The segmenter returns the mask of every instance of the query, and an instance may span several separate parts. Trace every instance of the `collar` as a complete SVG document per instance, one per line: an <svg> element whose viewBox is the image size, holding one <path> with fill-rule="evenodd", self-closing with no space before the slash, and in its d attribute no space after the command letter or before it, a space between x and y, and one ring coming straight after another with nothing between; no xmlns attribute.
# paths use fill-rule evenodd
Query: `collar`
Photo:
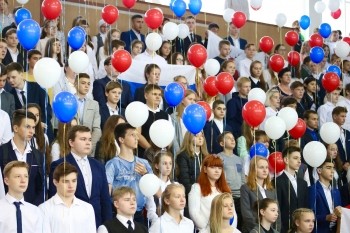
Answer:
<svg viewBox="0 0 350 233"><path fill-rule="evenodd" d="M320 185L321 183L322 188L327 190L331 191L332 188L331 185L330 183L328 187L319 180Z"/></svg>
<svg viewBox="0 0 350 233"><path fill-rule="evenodd" d="M57 193L51 198L53 198L53 202L55 205L59 205L61 204L66 205L58 194ZM79 205L79 204L76 197L74 195L72 206L75 205Z"/></svg>
<svg viewBox="0 0 350 233"><path fill-rule="evenodd" d="M117 104L116 108L112 108L108 103L108 101L106 104L109 110L112 111L110 110L119 112L119 109Z"/></svg>
<svg viewBox="0 0 350 233"><path fill-rule="evenodd" d="M176 223L177 223L174 218L165 211L162 216L163 219L164 217L164 220L169 222L172 221ZM181 216L181 221L179 222L185 221L186 221L186 220L182 214L180 214Z"/></svg>
<svg viewBox="0 0 350 233"><path fill-rule="evenodd" d="M32 150L30 146L30 143L27 142L26 145L24 152L24 154L30 153ZM11 144L14 151L16 150L19 151L19 150L12 137L11 142Z"/></svg>
<svg viewBox="0 0 350 233"><path fill-rule="evenodd" d="M154 110L152 109L148 106L147 105L148 110L154 113L160 112L160 108L158 106L157 109Z"/></svg>
<svg viewBox="0 0 350 233"><path fill-rule="evenodd" d="M137 35L141 35L142 34L133 29L130 29Z"/></svg>
<svg viewBox="0 0 350 233"><path fill-rule="evenodd" d="M24 197L21 198L23 199L17 200L15 197L11 196L8 192L5 197L5 198L9 203L13 204L15 202L20 202L24 205L25 204Z"/></svg>
<svg viewBox="0 0 350 233"><path fill-rule="evenodd" d="M215 123L223 125L223 120L221 119L222 120L214 118L213 120Z"/></svg>
<svg viewBox="0 0 350 233"><path fill-rule="evenodd" d="M266 183L263 188L259 183L256 183L259 189L263 189L266 190Z"/></svg>
<svg viewBox="0 0 350 233"><path fill-rule="evenodd" d="M251 79L256 85L259 81L260 80L254 77L250 76Z"/></svg>
<svg viewBox="0 0 350 233"><path fill-rule="evenodd" d="M117 214L116 217L120 222L127 224L128 219L129 220L133 223L131 224L134 224L134 222L132 218L128 218L119 214Z"/></svg>
<svg viewBox="0 0 350 233"><path fill-rule="evenodd" d="M87 98L86 97L86 96L82 98L80 97L76 94L75 94L77 101L80 101L85 102Z"/></svg>
<svg viewBox="0 0 350 233"><path fill-rule="evenodd" d="M335 106L332 102L328 101L326 101L325 105L332 106L330 107L335 107Z"/></svg>
<svg viewBox="0 0 350 233"><path fill-rule="evenodd" d="M84 160L87 161L88 159L87 155L83 157L81 157L76 154L72 152L71 153L72 155L77 162L82 161L80 160Z"/></svg>
<svg viewBox="0 0 350 233"><path fill-rule="evenodd" d="M25 91L23 92L27 93L27 83L24 79L24 85L22 90L17 88L16 89L16 90L19 95L21 91Z"/></svg>
<svg viewBox="0 0 350 233"><path fill-rule="evenodd" d="M297 176L296 178L296 174L294 175L290 174L287 170L284 170L284 172L291 181L296 180Z"/></svg>
<svg viewBox="0 0 350 233"><path fill-rule="evenodd" d="M1 88L0 90L0 94L3 94L1 93L6 92L4 88Z"/></svg>

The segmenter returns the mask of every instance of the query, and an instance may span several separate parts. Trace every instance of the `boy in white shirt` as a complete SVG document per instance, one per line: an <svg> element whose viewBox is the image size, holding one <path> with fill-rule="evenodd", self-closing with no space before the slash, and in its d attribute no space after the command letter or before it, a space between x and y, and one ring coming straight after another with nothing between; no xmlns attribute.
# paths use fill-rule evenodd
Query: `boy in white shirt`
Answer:
<svg viewBox="0 0 350 233"><path fill-rule="evenodd" d="M327 122L332 122L332 111L335 107L339 99L339 96L341 91L338 87L337 89L331 92L328 92L326 95L326 100L325 104L321 105L317 111L319 118L319 127L320 129L322 125Z"/></svg>

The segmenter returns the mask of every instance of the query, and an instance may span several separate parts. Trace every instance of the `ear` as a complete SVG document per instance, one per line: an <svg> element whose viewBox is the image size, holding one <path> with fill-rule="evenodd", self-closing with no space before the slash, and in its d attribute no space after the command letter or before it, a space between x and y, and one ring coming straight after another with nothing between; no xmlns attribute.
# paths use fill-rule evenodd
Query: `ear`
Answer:
<svg viewBox="0 0 350 233"><path fill-rule="evenodd" d="M53 182L56 187L57 187L57 186L59 182L54 179L53 178Z"/></svg>
<svg viewBox="0 0 350 233"><path fill-rule="evenodd" d="M285 164L288 165L289 160L287 155L285 158L283 158Z"/></svg>
<svg viewBox="0 0 350 233"><path fill-rule="evenodd" d="M4 179L4 183L7 185L9 185L8 177L5 177Z"/></svg>
<svg viewBox="0 0 350 233"><path fill-rule="evenodd" d="M70 138L68 142L70 147L72 147L73 142L72 138L71 140Z"/></svg>
<svg viewBox="0 0 350 233"><path fill-rule="evenodd" d="M13 125L13 129L14 133L17 133L18 131L18 126L17 125Z"/></svg>
<svg viewBox="0 0 350 233"><path fill-rule="evenodd" d="M222 147L224 147L224 141L222 141L218 144Z"/></svg>
<svg viewBox="0 0 350 233"><path fill-rule="evenodd" d="M164 198L164 200L165 204L170 205L170 203L168 199L166 198Z"/></svg>
<svg viewBox="0 0 350 233"><path fill-rule="evenodd" d="M108 95L108 93L106 91L105 94L106 98Z"/></svg>
<svg viewBox="0 0 350 233"><path fill-rule="evenodd" d="M265 211L266 210L260 209L259 213L260 211L260 215L265 216Z"/></svg>
<svg viewBox="0 0 350 233"><path fill-rule="evenodd" d="M113 203L115 208L118 209L119 208L119 204L118 201L114 201Z"/></svg>
<svg viewBox="0 0 350 233"><path fill-rule="evenodd" d="M203 166L203 169L204 173L207 173L207 167L205 166Z"/></svg>
<svg viewBox="0 0 350 233"><path fill-rule="evenodd" d="M118 142L119 140L120 144L123 144L124 142L124 138L120 137L118 137Z"/></svg>
<svg viewBox="0 0 350 233"><path fill-rule="evenodd" d="M318 175L319 174L320 176L322 169L322 168L317 168L316 170Z"/></svg>

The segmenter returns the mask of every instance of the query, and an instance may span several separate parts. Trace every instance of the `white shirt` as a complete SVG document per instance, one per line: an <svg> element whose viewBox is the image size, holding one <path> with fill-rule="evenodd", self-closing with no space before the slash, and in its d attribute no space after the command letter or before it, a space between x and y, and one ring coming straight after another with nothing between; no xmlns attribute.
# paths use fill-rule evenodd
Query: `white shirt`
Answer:
<svg viewBox="0 0 350 233"><path fill-rule="evenodd" d="M58 160L60 157L60 145L56 142L54 142L51 149L52 162Z"/></svg>
<svg viewBox="0 0 350 233"><path fill-rule="evenodd" d="M231 233L242 233L236 228L231 226L232 230ZM211 231L210 232L210 227L208 226L205 230L200 233L210 233Z"/></svg>
<svg viewBox="0 0 350 233"><path fill-rule="evenodd" d="M12 49L8 48L8 52L9 52L13 61L13 62L17 62L17 58L19 54L19 51L16 47L16 51L15 53Z"/></svg>
<svg viewBox="0 0 350 233"><path fill-rule="evenodd" d="M263 198L264 198L268 197L266 195L265 189L266 191L266 185L263 187L261 186L257 183L258 188Z"/></svg>
<svg viewBox="0 0 350 233"><path fill-rule="evenodd" d="M0 109L0 121L2 125L2 127L0 127L0 145L1 145L8 142L8 141L12 139L13 135L11 127L11 122L8 113Z"/></svg>
<svg viewBox="0 0 350 233"><path fill-rule="evenodd" d="M74 197L72 205L69 207L64 203L58 194L57 194L39 206L44 218L44 228L43 232L48 233L96 233L95 216L94 211L92 205Z"/></svg>
<svg viewBox="0 0 350 233"><path fill-rule="evenodd" d="M331 194L331 190L332 188L330 184L328 187L321 182L320 183L322 187L326 198L330 213L333 213L334 209L332 196Z"/></svg>
<svg viewBox="0 0 350 233"><path fill-rule="evenodd" d="M118 106L115 108L110 107L108 103L106 103L107 106L111 117L113 115L118 115L118 109L119 111Z"/></svg>
<svg viewBox="0 0 350 233"><path fill-rule="evenodd" d="M224 127L223 120L220 120L215 118L213 119L215 123L219 129L220 133L223 133L224 129Z"/></svg>
<svg viewBox="0 0 350 233"><path fill-rule="evenodd" d="M137 60L142 61L148 64L154 63L158 65L159 66L163 66L167 65L167 61L165 59L154 52L153 54L148 53L146 49L144 52L138 55L133 59Z"/></svg>
<svg viewBox="0 0 350 233"><path fill-rule="evenodd" d="M92 173L88 158L85 156L82 158L79 156L71 152L78 165L81 172L83 176L86 190L89 197L91 196L92 178Z"/></svg>
<svg viewBox="0 0 350 233"><path fill-rule="evenodd" d="M23 101L21 92L23 91L25 93L23 93L26 98L26 100L28 100L27 93L27 83L25 80L24 83L23 90L17 89L16 90L17 95L22 105L24 105L24 102Z"/></svg>
<svg viewBox="0 0 350 233"><path fill-rule="evenodd" d="M16 145L13 140L12 138L11 141L12 147L16 155L18 161L28 162L27 161L27 153L30 153L31 151L30 143L27 142L26 145L26 147L23 154L19 151Z"/></svg>
<svg viewBox="0 0 350 233"><path fill-rule="evenodd" d="M332 112L335 107L336 106L332 103L328 101L325 104L321 105L317 111L319 118L319 128L321 128L323 124L327 122L331 122L333 121L332 116Z"/></svg>
<svg viewBox="0 0 350 233"><path fill-rule="evenodd" d="M193 233L194 227L194 226L193 222L189 219L183 216L182 217L180 223L177 223L175 219L166 212L163 212L165 213L154 222L149 230L149 233L157 233L161 232L168 233Z"/></svg>
<svg viewBox="0 0 350 233"><path fill-rule="evenodd" d="M345 122L342 126L344 129L349 130L350 130L350 99L346 99L345 97L345 99L338 101L337 106L341 106L347 108L348 112L346 116L346 118Z"/></svg>
<svg viewBox="0 0 350 233"><path fill-rule="evenodd" d="M250 75L250 66L252 62L253 61L247 58L244 59L239 62L239 64L238 68L240 75L240 77L249 77Z"/></svg>
<svg viewBox="0 0 350 233"><path fill-rule="evenodd" d="M116 218L127 228L128 228L128 225L127 221L131 220L131 225L133 229L135 229L135 225L133 219L129 219L125 217L118 214L117 214ZM97 233L108 233L108 232L107 228L103 225L102 225L98 227Z"/></svg>
<svg viewBox="0 0 350 233"><path fill-rule="evenodd" d="M297 178L295 174L294 176L289 173L288 171L284 170L284 172L287 176L291 183L294 190L297 196Z"/></svg>
<svg viewBox="0 0 350 233"><path fill-rule="evenodd" d="M39 208L27 202L22 198L21 200L17 200L13 197L8 194L6 194L5 198L1 199L0 202L1 209L0 214L0 233L17 233L16 206L12 203L20 201L22 203L20 206L22 217L22 225L23 233L39 233L43 232L42 230L43 222L43 218Z"/></svg>

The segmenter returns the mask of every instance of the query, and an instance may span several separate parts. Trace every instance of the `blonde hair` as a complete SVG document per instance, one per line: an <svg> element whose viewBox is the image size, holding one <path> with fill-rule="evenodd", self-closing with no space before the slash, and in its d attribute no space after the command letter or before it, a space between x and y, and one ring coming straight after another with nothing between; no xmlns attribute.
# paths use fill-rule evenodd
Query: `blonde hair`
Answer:
<svg viewBox="0 0 350 233"><path fill-rule="evenodd" d="M247 185L252 191L256 191L257 189L257 184L256 180L257 174L257 165L260 160L263 160L267 162L268 164L268 160L265 158L261 156L255 156L250 160L249 173L248 171L247 181ZM271 183L269 174L268 174L265 180L263 185L266 185L266 189L269 190L273 190L273 188L272 183Z"/></svg>
<svg viewBox="0 0 350 233"><path fill-rule="evenodd" d="M136 194L134 190L130 187L126 186L122 186L114 190L112 195L113 199L113 201L116 201L126 194L130 194L136 196Z"/></svg>
<svg viewBox="0 0 350 233"><path fill-rule="evenodd" d="M182 184L176 183L172 183L167 186L162 194L161 201L162 202L161 209L161 214L164 214L164 212L169 212L169 205L164 201L170 199L172 193L174 189L179 188L181 188L184 192L185 194L185 188Z"/></svg>
<svg viewBox="0 0 350 233"><path fill-rule="evenodd" d="M300 208L298 209L297 209L293 212L292 217L292 225L289 231L287 232L292 233L297 232L298 225L297 227L296 223L297 219L299 221L302 217L304 213L310 213L314 214L314 213L311 209L305 208Z"/></svg>
<svg viewBox="0 0 350 233"><path fill-rule="evenodd" d="M239 77L237 81L237 88L240 89L241 88L243 84L248 82L251 83L250 79L247 77Z"/></svg>
<svg viewBox="0 0 350 233"><path fill-rule="evenodd" d="M185 151L188 155L190 158L194 158L195 150L193 142L195 139L196 135L192 134L191 132L187 131L185 134L180 150L178 154ZM203 140L203 144L200 148L200 151L203 156L204 157L208 155L209 155L209 153L207 149L207 146L205 138ZM202 133L202 134L204 138L204 134L203 131L199 132Z"/></svg>
<svg viewBox="0 0 350 233"><path fill-rule="evenodd" d="M273 88L269 90L268 90L266 94L266 97L265 106L270 107L271 107L271 99L274 94L278 93L280 97L280 93L278 89L274 88Z"/></svg>
<svg viewBox="0 0 350 233"><path fill-rule="evenodd" d="M231 199L233 203L233 199L231 193L227 193L227 192L216 196L213 200L211 204L211 208L209 220L210 229L210 233L221 233L222 231L222 227L223 209L223 201L226 199Z"/></svg>

